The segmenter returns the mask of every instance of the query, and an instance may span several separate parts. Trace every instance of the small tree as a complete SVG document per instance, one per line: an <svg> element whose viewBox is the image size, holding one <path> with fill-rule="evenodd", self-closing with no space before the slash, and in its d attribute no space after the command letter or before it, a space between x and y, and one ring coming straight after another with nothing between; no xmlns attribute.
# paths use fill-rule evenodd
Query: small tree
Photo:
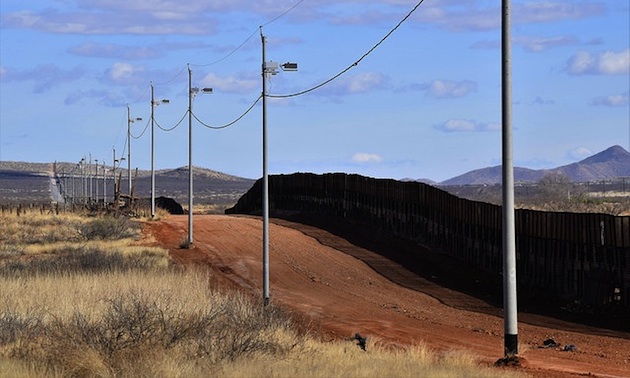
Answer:
<svg viewBox="0 0 630 378"><path fill-rule="evenodd" d="M540 199L545 202L550 201L559 202L571 200L571 190L572 186L571 179L566 174L560 173L548 173L538 181L539 193Z"/></svg>

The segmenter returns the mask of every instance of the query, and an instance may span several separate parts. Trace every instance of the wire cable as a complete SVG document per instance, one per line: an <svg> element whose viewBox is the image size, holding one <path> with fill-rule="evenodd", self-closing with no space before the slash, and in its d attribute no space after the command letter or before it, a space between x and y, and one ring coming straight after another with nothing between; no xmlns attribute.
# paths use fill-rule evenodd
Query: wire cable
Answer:
<svg viewBox="0 0 630 378"><path fill-rule="evenodd" d="M132 134L130 130L130 134L132 138L137 140L141 138L145 133L147 130L150 123L150 120L148 120L147 123L144 128L140 135L137 136L137 137Z"/></svg>
<svg viewBox="0 0 630 378"><path fill-rule="evenodd" d="M157 127L158 125L158 128L166 132L169 132L175 129L183 122L185 118L188 113L188 110L186 110L184 114L180 120L174 126L170 128L165 128L161 126L160 125L154 117L154 122Z"/></svg>
<svg viewBox="0 0 630 378"><path fill-rule="evenodd" d="M316 90L326 85L335 80L350 70L358 65L358 64L375 50L399 28L419 7L425 0L420 0L407 14L404 18L399 21L396 26L389 31L384 37L365 53L356 61L352 64L340 72L329 79L311 88L298 92L290 94L284 95L267 95L267 97L274 98L287 98L299 96Z"/></svg>
<svg viewBox="0 0 630 378"><path fill-rule="evenodd" d="M290 12L304 1L305 0L301 0L295 4L286 11L273 19L262 25L263 27L268 25L276 21L284 16Z"/></svg>
<svg viewBox="0 0 630 378"><path fill-rule="evenodd" d="M234 120L226 124L219 126L212 126L205 123L198 118L193 111L192 115L201 125L207 128L217 130L224 129L233 125L239 121L252 110L255 106L262 98L262 93L252 104L246 111Z"/></svg>
<svg viewBox="0 0 630 378"><path fill-rule="evenodd" d="M164 85L169 84L179 77L186 69L186 67L184 67L170 79L163 82L154 82L154 85Z"/></svg>
<svg viewBox="0 0 630 378"><path fill-rule="evenodd" d="M235 53L239 50L258 32L258 28L256 28L241 44L221 58L217 60L210 63L204 64L191 64L192 66L199 67L205 67L213 65L221 62L229 57ZM263 24L262 26L266 26L274 22L283 17L294 9L305 0L300 0L283 13L277 16L271 20Z"/></svg>
<svg viewBox="0 0 630 378"><path fill-rule="evenodd" d="M243 42L238 46L230 52L223 57L217 60L210 63L204 64L189 64L196 67L205 67L213 65L221 62L229 57L235 53L239 50L255 35L257 30L255 30L250 36L246 38L244 42Z"/></svg>

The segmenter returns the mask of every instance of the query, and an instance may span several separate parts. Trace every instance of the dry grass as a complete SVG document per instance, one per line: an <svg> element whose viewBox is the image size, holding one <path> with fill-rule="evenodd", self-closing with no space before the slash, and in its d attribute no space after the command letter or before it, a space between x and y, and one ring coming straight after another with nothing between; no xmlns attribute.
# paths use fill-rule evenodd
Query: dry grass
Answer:
<svg viewBox="0 0 630 378"><path fill-rule="evenodd" d="M506 377L507 371L482 366L470 355L464 352L437 354L422 346L391 350L372 338L365 352L351 342L323 343L302 331L286 313L274 306L264 307L250 298L235 292L221 292L210 286L211 278L206 271L183 271L170 267L166 251L139 246L137 241L138 229L123 219L90 218L66 214L61 216L0 217L0 225L10 227L0 242L0 371L0 377L105 377L128 376L174 377L215 376L321 377L340 376L354 377L411 376L454 377L465 376Z"/></svg>

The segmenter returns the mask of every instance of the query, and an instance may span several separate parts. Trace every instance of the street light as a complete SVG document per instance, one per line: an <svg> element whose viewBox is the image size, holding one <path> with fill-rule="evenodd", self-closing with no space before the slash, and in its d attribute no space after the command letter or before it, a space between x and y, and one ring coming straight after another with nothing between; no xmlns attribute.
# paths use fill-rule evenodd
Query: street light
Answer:
<svg viewBox="0 0 630 378"><path fill-rule="evenodd" d="M116 179L116 166L117 162L119 167L120 165L125 158L123 157L119 159L116 158L115 149L114 147L113 150L113 168L112 166L113 172L113 198L114 206L117 206L116 202L115 204L117 198L117 194L120 189L117 184Z"/></svg>
<svg viewBox="0 0 630 378"><path fill-rule="evenodd" d="M267 143L267 138L266 91L266 79L271 76L277 75L279 66L284 71L297 71L298 64L288 62L281 65L276 62L271 61L267 62L265 49L266 39L262 32L262 27L260 27L260 31L262 46L262 119L263 167L263 189L262 187L263 196L262 200L263 204L263 281L263 303L266 307L270 302L269 287L269 199L268 176Z"/></svg>
<svg viewBox="0 0 630 378"><path fill-rule="evenodd" d="M191 246L193 242L193 177L192 154L192 107L194 96L199 93L210 94L213 92L213 88L202 88L192 87L192 71L189 64L188 66L189 80L189 105L188 109L189 123L189 182L188 223L188 245Z"/></svg>
<svg viewBox="0 0 630 378"><path fill-rule="evenodd" d="M128 155L127 159L128 163L128 193L130 197L130 204L131 202L131 193L132 189L131 178L131 152L130 150L131 140L130 125L136 121L140 121L143 119L139 117L137 118L131 118L129 105L127 105L128 125L128 133L127 137L128 145Z"/></svg>
<svg viewBox="0 0 630 378"><path fill-rule="evenodd" d="M154 98L154 86L151 81L151 217L154 218L155 216L155 184L154 161L154 110L155 106L162 104L167 104L170 102L168 99L164 99L156 101Z"/></svg>

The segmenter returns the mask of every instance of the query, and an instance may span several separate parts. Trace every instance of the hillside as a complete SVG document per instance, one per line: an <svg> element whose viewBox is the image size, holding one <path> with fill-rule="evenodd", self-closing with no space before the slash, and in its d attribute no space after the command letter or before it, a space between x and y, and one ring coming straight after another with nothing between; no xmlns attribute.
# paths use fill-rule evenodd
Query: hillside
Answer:
<svg viewBox="0 0 630 378"><path fill-rule="evenodd" d="M551 169L536 170L520 167L514 167L514 176L515 182L535 182L539 180L547 174L558 173L567 175L573 182L588 182L600 180L604 180L630 176L630 152L626 151L623 147L616 145L580 161L575 163ZM439 184L444 186L467 185L497 184L502 182L502 177L501 166L495 166L471 171L442 182Z"/></svg>
<svg viewBox="0 0 630 378"><path fill-rule="evenodd" d="M50 203L50 184L49 173L54 164L49 163L12 162L0 162L0 204L23 203ZM229 205L235 203L241 195L247 191L253 184L254 180L239 177L208 169L193 166L193 187L195 204ZM182 205L188 202L188 166L174 169L164 169L156 171L155 177L156 187L156 196L164 196L173 198ZM81 175L76 163L56 162L58 177L61 185L68 185L68 192L71 192L72 181L71 177L75 177L75 188L80 186ZM139 169L135 186L135 197L151 197L151 171ZM127 193L128 182L127 169L117 170L117 177L122 177L121 183L124 193ZM113 194L111 168L108 166L108 177L105 185L110 199ZM93 180L94 190L97 184L101 197L103 184L102 175L102 167L100 167L98 180ZM132 171L132 179L137 176Z"/></svg>

